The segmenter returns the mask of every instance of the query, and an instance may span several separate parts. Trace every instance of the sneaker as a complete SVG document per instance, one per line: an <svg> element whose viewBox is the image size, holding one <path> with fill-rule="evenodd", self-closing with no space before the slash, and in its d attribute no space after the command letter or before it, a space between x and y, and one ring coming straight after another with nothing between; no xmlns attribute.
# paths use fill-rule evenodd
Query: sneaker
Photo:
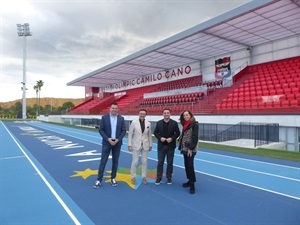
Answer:
<svg viewBox="0 0 300 225"><path fill-rule="evenodd" d="M172 184L172 179L170 178L167 179L167 183L168 185Z"/></svg>
<svg viewBox="0 0 300 225"><path fill-rule="evenodd" d="M136 185L136 180L137 179L133 178L132 177L131 182L133 185Z"/></svg>
<svg viewBox="0 0 300 225"><path fill-rule="evenodd" d="M156 179L155 184L156 185L160 185L161 180L160 179Z"/></svg>
<svg viewBox="0 0 300 225"><path fill-rule="evenodd" d="M111 185L114 187L116 187L118 184L115 179L111 179Z"/></svg>
<svg viewBox="0 0 300 225"><path fill-rule="evenodd" d="M144 184L147 184L148 183L146 178L144 177L142 180L143 185Z"/></svg>
<svg viewBox="0 0 300 225"><path fill-rule="evenodd" d="M101 185L101 181L97 180L94 185L93 187L94 189L98 189Z"/></svg>

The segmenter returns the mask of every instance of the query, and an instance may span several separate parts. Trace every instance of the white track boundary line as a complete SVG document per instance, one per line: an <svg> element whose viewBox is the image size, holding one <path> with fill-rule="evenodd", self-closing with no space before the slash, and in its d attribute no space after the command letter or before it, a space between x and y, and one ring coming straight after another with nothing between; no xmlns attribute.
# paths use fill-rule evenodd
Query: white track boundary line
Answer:
<svg viewBox="0 0 300 225"><path fill-rule="evenodd" d="M202 172L195 170L195 172L196 172L213 177L224 180L228 181L242 185L250 187L261 190L272 193L283 196L291 198L298 200L300 200L300 197L293 196L289 195L279 192L273 191L269 189L263 188L253 185L248 184L241 182L226 178L214 175L208 173ZM180 165L179 167L181 167Z"/></svg>

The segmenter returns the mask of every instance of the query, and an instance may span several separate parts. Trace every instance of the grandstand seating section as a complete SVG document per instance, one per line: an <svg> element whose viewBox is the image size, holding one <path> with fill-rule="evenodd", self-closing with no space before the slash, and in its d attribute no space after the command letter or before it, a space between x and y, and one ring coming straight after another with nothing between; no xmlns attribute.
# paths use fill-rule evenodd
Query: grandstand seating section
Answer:
<svg viewBox="0 0 300 225"><path fill-rule="evenodd" d="M72 108L68 113L71 114L95 114L99 113L99 109L98 111L99 106L106 104L111 104L115 100L113 96L110 96L102 99L98 98L91 98L84 102Z"/></svg>
<svg viewBox="0 0 300 225"><path fill-rule="evenodd" d="M278 112L280 111L285 112L281 109L286 109L295 108L299 113L300 101L300 57L297 58L282 60L275 62L266 63L258 65L250 66L247 69L248 73L253 73L250 77L237 87L233 89L232 93L228 94L226 98L222 99L221 103L217 105L217 109L221 111L247 109L257 109Z"/></svg>
<svg viewBox="0 0 300 225"><path fill-rule="evenodd" d="M126 95L119 99L114 99L113 94L103 99L93 99L88 101L73 108L69 113L76 114L102 114L109 111L109 105L114 101L118 102L120 114L136 114L140 108L146 108L149 114L161 114L164 107L168 107L176 114L181 112L185 109L189 109L197 114L257 114L288 113L300 113L300 57L295 57L256 65L248 66L239 73L234 76L232 86L223 88L222 81L218 80L214 81L202 82L202 76L198 76L160 84L129 90L126 91ZM169 96L164 96L153 98L143 98L144 94L172 90L182 90L185 88L198 86L205 85L208 89L208 96L203 93L185 93Z"/></svg>

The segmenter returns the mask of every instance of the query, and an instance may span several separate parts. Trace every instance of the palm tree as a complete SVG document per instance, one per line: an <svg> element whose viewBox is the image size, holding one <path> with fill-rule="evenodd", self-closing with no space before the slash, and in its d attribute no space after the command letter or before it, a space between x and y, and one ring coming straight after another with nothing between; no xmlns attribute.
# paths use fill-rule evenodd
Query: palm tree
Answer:
<svg viewBox="0 0 300 225"><path fill-rule="evenodd" d="M38 94L39 90L37 85L36 84L33 88L36 92L36 102L35 106L36 112L36 116L38 116L38 107L37 109L38 103Z"/></svg>
<svg viewBox="0 0 300 225"><path fill-rule="evenodd" d="M34 85L34 90L36 90L36 92L38 99L38 106L37 115L39 115L40 107L40 96L41 88L44 84L45 83L41 80L38 80L35 86Z"/></svg>

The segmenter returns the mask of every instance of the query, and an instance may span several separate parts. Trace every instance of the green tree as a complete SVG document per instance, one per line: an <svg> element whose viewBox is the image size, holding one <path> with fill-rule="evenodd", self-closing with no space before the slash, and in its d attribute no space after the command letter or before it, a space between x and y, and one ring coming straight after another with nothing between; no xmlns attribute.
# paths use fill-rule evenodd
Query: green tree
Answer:
<svg viewBox="0 0 300 225"><path fill-rule="evenodd" d="M19 104L17 104L14 105L12 105L8 110L6 114L8 117L9 118L16 118L17 116L17 111L18 113L16 105L19 106L17 105Z"/></svg>
<svg viewBox="0 0 300 225"><path fill-rule="evenodd" d="M15 104L15 107L16 113L22 112L22 103L19 101L18 100Z"/></svg>
<svg viewBox="0 0 300 225"><path fill-rule="evenodd" d="M36 105L35 103L34 107L36 110L36 117L38 114L38 94L39 90L37 85L36 84L33 88L36 92Z"/></svg>
<svg viewBox="0 0 300 225"><path fill-rule="evenodd" d="M73 102L69 101L64 103L63 102L62 109L63 110L68 110L74 107L75 106Z"/></svg>
<svg viewBox="0 0 300 225"><path fill-rule="evenodd" d="M19 101L17 101L14 105L13 111L14 110L13 114L19 118L23 117L22 116L22 103Z"/></svg>
<svg viewBox="0 0 300 225"><path fill-rule="evenodd" d="M31 107L33 106L28 106L26 107L27 113L28 114L30 118L34 118L36 115L36 106Z"/></svg>
<svg viewBox="0 0 300 225"><path fill-rule="evenodd" d="M52 108L50 104L48 104L44 106L44 108L43 113L49 115L51 111L51 107Z"/></svg>

